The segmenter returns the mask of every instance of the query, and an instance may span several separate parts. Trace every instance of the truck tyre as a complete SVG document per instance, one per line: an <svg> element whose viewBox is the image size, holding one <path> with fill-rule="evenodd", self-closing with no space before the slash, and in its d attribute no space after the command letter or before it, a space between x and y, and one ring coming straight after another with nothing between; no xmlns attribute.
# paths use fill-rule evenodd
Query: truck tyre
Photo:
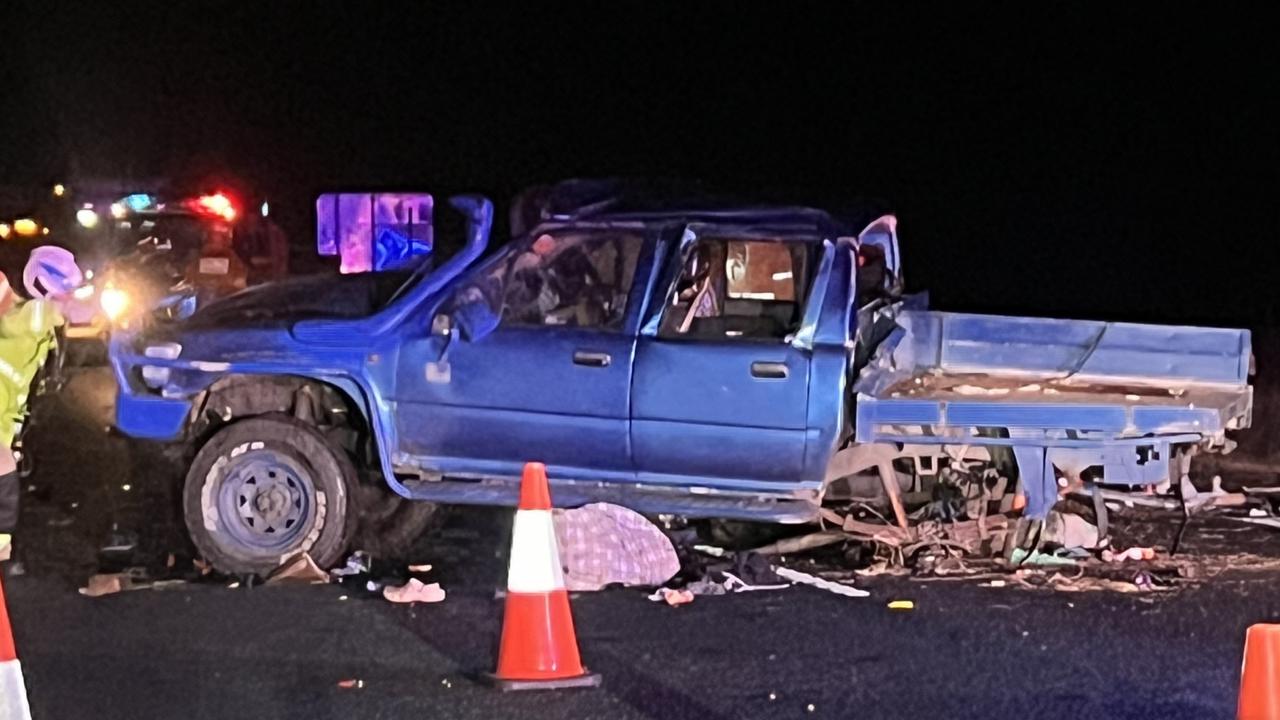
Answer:
<svg viewBox="0 0 1280 720"><path fill-rule="evenodd" d="M330 444L313 428L285 415L268 415L240 420L218 431L198 452L186 476L183 498L185 522L197 550L217 569L226 573L267 575L294 553L307 552L320 568L332 567L342 560L359 523L354 491L358 482L356 470L343 450Z"/></svg>
<svg viewBox="0 0 1280 720"><path fill-rule="evenodd" d="M376 556L389 559L412 559L407 556L416 541L439 521L444 514L442 508L435 503L411 500L399 496L379 480L375 483L361 484L359 498L361 514L355 547Z"/></svg>

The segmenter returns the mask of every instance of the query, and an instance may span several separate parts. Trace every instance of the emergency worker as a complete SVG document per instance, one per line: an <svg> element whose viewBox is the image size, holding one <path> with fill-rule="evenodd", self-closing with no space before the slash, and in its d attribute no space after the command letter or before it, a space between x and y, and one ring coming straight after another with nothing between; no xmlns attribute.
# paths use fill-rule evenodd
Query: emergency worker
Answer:
<svg viewBox="0 0 1280 720"><path fill-rule="evenodd" d="M55 328L62 323L62 318L51 298L36 298L25 302L19 301L13 293L6 278L0 275L0 560L9 559L13 534L17 525L20 482L13 445L22 428L32 384L55 344Z"/></svg>

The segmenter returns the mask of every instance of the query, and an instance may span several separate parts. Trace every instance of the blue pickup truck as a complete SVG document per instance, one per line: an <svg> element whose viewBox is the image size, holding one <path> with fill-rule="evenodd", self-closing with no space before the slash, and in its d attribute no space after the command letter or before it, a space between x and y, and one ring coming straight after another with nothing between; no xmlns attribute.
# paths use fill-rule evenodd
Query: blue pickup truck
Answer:
<svg viewBox="0 0 1280 720"><path fill-rule="evenodd" d="M302 549L324 566L340 561L358 529L437 504L515 505L523 462L547 462L557 505L610 501L652 514L797 523L815 520L825 499L856 497L872 486L903 523L903 493L940 484L1007 487L1029 520L1045 519L1064 482L1158 485L1185 478L1192 453L1230 449L1227 431L1248 426L1252 408L1250 335L1247 331L957 314L929 311L922 295L904 295L896 218L887 215L854 224L812 208L709 205L548 204L509 244L486 255L494 208L483 197L459 196L449 202L466 220L462 250L433 269L293 280L248 290L209 305L185 320L147 323L115 332L109 350L118 388L117 428L132 437L185 445L190 459L183 495L187 526L200 552L226 572L265 571Z"/></svg>

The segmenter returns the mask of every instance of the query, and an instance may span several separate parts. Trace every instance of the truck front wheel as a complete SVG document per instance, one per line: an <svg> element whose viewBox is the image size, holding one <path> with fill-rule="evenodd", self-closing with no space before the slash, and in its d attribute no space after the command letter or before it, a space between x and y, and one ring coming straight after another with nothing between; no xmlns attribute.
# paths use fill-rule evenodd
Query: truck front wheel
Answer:
<svg viewBox="0 0 1280 720"><path fill-rule="evenodd" d="M283 415L268 415L237 421L218 431L198 453L187 474L183 497L185 522L194 543L205 559L222 572L266 575L294 553L307 552L322 569L339 563L359 525L354 491L358 483L356 470L342 449L331 445L314 428Z"/></svg>

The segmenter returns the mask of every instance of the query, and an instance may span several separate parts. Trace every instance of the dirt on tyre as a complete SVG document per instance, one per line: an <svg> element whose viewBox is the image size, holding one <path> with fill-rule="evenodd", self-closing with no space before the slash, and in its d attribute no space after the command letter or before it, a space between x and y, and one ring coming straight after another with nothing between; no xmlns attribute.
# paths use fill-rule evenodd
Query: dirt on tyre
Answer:
<svg viewBox="0 0 1280 720"><path fill-rule="evenodd" d="M343 449L330 444L312 427L283 415L270 415L237 421L218 431L198 452L186 475L183 496L184 517L190 537L203 558L224 573L267 575L294 553L307 552L321 568L333 567L344 557L358 525L357 472Z"/></svg>

